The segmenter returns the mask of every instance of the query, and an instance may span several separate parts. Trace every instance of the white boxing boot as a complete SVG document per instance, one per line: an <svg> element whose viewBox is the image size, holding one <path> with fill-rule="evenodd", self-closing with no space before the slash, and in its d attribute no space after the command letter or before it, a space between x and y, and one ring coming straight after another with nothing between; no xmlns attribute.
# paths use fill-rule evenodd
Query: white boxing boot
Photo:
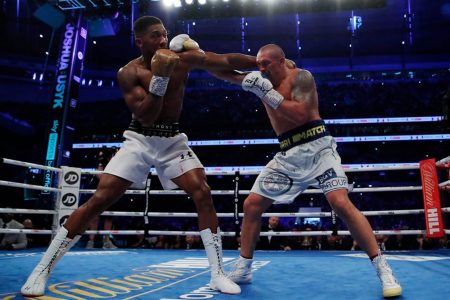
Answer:
<svg viewBox="0 0 450 300"><path fill-rule="evenodd" d="M383 291L383 297L387 298L400 296L402 293L402 288L397 280L394 275L384 255L380 254L371 261L375 269L381 282Z"/></svg>
<svg viewBox="0 0 450 300"><path fill-rule="evenodd" d="M228 278L229 278L234 282L240 284L248 284L252 282L252 265L253 259L248 259L241 256L240 255L233 269L229 274L228 272Z"/></svg>
<svg viewBox="0 0 450 300"><path fill-rule="evenodd" d="M56 264L63 255L79 240L80 236L77 236L72 239L67 238L68 231L63 227L61 227L52 241L49 247L40 261L29 276L26 282L21 289L21 294L25 296L36 297L44 295L45 288L50 274Z"/></svg>
<svg viewBox="0 0 450 300"><path fill-rule="evenodd" d="M213 234L209 228L208 228L201 231L200 232L210 266L211 266L211 280L209 285L211 289L219 291L222 293L231 294L240 294L241 290L239 286L228 278L224 273L223 269L222 246L221 237L219 228L217 228L217 233Z"/></svg>

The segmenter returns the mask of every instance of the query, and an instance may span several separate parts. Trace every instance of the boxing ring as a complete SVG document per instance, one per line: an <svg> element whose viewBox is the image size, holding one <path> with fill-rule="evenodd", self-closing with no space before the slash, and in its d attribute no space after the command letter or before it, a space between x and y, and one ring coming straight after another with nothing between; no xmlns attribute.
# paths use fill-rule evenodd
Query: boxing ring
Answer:
<svg viewBox="0 0 450 300"><path fill-rule="evenodd" d="M255 255L253 284L242 286L242 294L234 296L220 294L208 288L210 273L206 256L203 250L120 249L108 251L86 250L74 247L61 261L52 273L45 295L36 299L223 299L231 297L238 299L273 299L278 296L287 299L382 299L382 293L377 276L365 254L360 251L257 251ZM387 251L386 255L404 290L401 299L441 299L450 293L450 250L430 251ZM21 251L0 251L0 299L24 299L19 292L21 286L46 249L28 249ZM102 215L121 217L127 216L149 218L197 218L197 213L161 212L148 212L149 197L169 195L186 195L183 191L150 190L150 185L147 181L146 188L139 190L128 190L126 194L145 195L147 208L142 212L105 211ZM234 197L235 207L234 213L218 212L218 218L234 218L237 228L243 215L238 205L239 196L247 195L249 191L239 189L239 176L259 174L256 170L245 171L207 170L207 175L219 175L234 176L234 190L213 190L212 195L226 195ZM0 229L0 233L53 234L61 219L61 210L43 210L8 208L0 208L0 213L27 214L46 214L54 216L54 230L38 229ZM198 231L173 231L147 230L89 230L84 234L145 235L199 235ZM263 236L275 235L286 236L312 236L349 235L349 231L332 229L320 231L261 232ZM346 172L390 171L419 169L419 164L407 164L395 166L376 165L357 167L344 166ZM415 192L424 190L427 185L409 186L353 188L351 193L384 192ZM425 208L376 211L361 211L366 216L421 215L426 212ZM332 212L292 212L266 213L262 216L335 218ZM45 190L57 193L59 202L63 191L61 186L54 188L0 180L0 185L9 187ZM30 168L37 168L63 174L65 170L3 158L2 163ZM424 235L428 230L374 230L374 234L393 235ZM224 250L224 263L227 271L239 255L238 250ZM448 169L450 156L435 164ZM450 186L450 180L438 184L443 191ZM306 190L303 194L322 194L320 190ZM79 194L91 194L94 190L80 189ZM79 171L85 174L98 175L99 171ZM235 236L236 232L225 231L223 236ZM450 212L450 207L442 207L442 214ZM442 229L446 235L450 234L450 229Z"/></svg>

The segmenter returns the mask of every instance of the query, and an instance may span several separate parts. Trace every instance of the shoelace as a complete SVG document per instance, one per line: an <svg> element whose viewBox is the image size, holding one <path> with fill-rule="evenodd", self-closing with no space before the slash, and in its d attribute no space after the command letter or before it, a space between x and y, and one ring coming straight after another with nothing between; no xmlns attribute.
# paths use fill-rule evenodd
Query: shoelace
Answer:
<svg viewBox="0 0 450 300"><path fill-rule="evenodd" d="M377 273L380 278L381 278L383 283L394 284L398 284L394 276L393 275L392 271L389 266L388 266L384 260L383 259L380 263L379 269L378 267L377 269Z"/></svg>

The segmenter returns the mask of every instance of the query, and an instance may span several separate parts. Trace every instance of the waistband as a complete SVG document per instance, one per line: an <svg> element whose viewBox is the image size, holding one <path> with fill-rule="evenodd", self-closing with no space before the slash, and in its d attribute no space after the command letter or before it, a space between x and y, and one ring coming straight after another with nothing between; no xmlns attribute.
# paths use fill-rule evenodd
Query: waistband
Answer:
<svg viewBox="0 0 450 300"><path fill-rule="evenodd" d="M147 127L141 125L139 121L132 119L132 120L128 128L128 130L141 134L145 136L173 137L180 133L179 127L179 123L156 123L151 126Z"/></svg>
<svg viewBox="0 0 450 300"><path fill-rule="evenodd" d="M280 148L282 151L286 151L296 146L310 142L325 136L329 136L331 134L327 129L323 120L315 120L281 134L278 138L280 144Z"/></svg>

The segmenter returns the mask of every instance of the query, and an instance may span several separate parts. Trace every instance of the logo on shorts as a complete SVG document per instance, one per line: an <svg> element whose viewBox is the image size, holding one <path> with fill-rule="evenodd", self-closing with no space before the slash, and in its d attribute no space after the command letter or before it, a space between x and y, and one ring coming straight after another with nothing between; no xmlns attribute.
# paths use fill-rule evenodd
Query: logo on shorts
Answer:
<svg viewBox="0 0 450 300"><path fill-rule="evenodd" d="M315 178L319 182L319 184L324 193L334 190L343 188L348 189L348 185L347 178L338 176L334 170L335 169L329 168L331 169L326 170L323 174Z"/></svg>
<svg viewBox="0 0 450 300"><path fill-rule="evenodd" d="M261 190L273 195L280 195L290 190L291 186L292 188L293 181L291 178L286 175L282 173L277 172L273 172L268 174L260 180L260 186Z"/></svg>
<svg viewBox="0 0 450 300"><path fill-rule="evenodd" d="M182 153L180 156L180 158L181 160L193 158L193 153L190 151L189 151L185 154Z"/></svg>
<svg viewBox="0 0 450 300"><path fill-rule="evenodd" d="M317 177L316 176L316 181L317 179L320 185L321 185L325 182L333 178L336 178L337 176L337 175L333 168L329 168L331 169L326 170L323 174Z"/></svg>
<svg viewBox="0 0 450 300"><path fill-rule="evenodd" d="M78 174L76 172L70 171L71 172L67 172L64 177L64 181L68 184L70 184L72 185L78 182L79 178Z"/></svg>

